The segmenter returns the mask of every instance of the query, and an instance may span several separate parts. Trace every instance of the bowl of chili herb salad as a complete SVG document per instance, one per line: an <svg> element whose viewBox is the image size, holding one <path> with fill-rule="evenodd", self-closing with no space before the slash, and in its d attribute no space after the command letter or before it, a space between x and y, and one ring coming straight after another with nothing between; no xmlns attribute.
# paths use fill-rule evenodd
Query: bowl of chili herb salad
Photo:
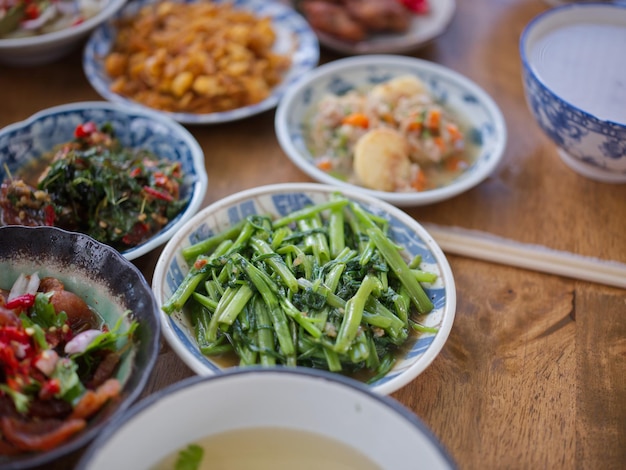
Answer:
<svg viewBox="0 0 626 470"><path fill-rule="evenodd" d="M116 249L129 259L137 258L164 243L200 208L207 190L207 178L202 150L193 136L180 124L155 112L135 109L105 102L83 102L54 107L39 112L23 121L12 124L0 130L0 225L53 226L86 234Z"/></svg>
<svg viewBox="0 0 626 470"><path fill-rule="evenodd" d="M285 94L278 107L275 117L275 131L280 145L288 158L315 181L359 190L398 206L417 206L436 203L459 195L483 182L495 169L503 157L507 138L506 123L498 106L482 88L459 73L438 64L417 58L389 55L373 55L340 59L323 65L308 73Z"/></svg>
<svg viewBox="0 0 626 470"><path fill-rule="evenodd" d="M376 391L382 394L392 393L417 377L434 360L447 339L455 316L456 296L454 279L447 260L438 245L420 224L398 208L358 191L313 183L287 183L256 188L232 195L201 210L167 243L156 264L152 285L159 306L165 338L186 364L199 375L210 375L234 367L259 366L283 366L317 368L348 376L369 384Z"/></svg>
<svg viewBox="0 0 626 470"><path fill-rule="evenodd" d="M54 460L79 450L94 438L106 423L125 412L143 391L158 355L160 330L158 309L150 287L140 271L116 250L86 235L53 227L0 226L0 469L20 469L50 465Z"/></svg>

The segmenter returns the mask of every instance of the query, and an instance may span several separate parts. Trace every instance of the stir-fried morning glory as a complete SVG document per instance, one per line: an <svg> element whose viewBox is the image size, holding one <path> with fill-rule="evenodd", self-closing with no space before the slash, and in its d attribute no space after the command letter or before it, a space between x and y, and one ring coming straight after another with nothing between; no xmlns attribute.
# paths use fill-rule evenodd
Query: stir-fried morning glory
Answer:
<svg viewBox="0 0 626 470"><path fill-rule="evenodd" d="M366 211L361 205L335 193L329 201L309 206L278 219L260 215L250 216L231 228L183 249L182 254L190 266L188 273L162 308L168 314L183 310L189 315L200 350L208 356L235 354L240 365L299 365L349 374L363 374L373 380L389 371L394 366L399 349L416 334L437 331L419 324L419 316L428 314L434 307L422 284L437 281L437 274L420 270L420 258L406 261L399 246L387 235L389 222Z"/></svg>

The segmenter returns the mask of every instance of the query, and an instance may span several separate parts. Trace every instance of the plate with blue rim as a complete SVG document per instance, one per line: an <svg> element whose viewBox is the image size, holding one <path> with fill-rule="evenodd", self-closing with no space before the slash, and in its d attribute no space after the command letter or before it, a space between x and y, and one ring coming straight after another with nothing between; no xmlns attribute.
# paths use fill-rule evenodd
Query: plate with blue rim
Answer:
<svg viewBox="0 0 626 470"><path fill-rule="evenodd" d="M220 233L251 215L260 214L278 218L308 206L329 201L337 191L350 200L359 204L367 211L376 216L387 220L389 224L389 236L402 250L402 255L407 261L417 256L421 257L422 269L437 274L436 281L422 284L433 305L432 311L419 317L420 323L428 329L403 346L392 369L369 384L373 391L385 395L396 391L413 380L427 368L441 351L450 333L456 312L456 294L454 277L446 257L432 236L413 218L397 207L358 191L315 183L282 183L244 190L217 201L201 210L178 231L166 244L157 262L152 280L152 287L161 311L163 335L175 352L197 375L214 375L236 366L226 364L222 361L203 354L196 339L195 331L185 307L167 314L161 308L172 296L191 268L181 250L211 236Z"/></svg>
<svg viewBox="0 0 626 470"><path fill-rule="evenodd" d="M292 8L278 1L266 0L214 0L215 3L230 3L235 8L251 12L260 17L269 17L276 36L273 51L279 54L289 54L291 58L290 68L285 72L281 82L274 87L270 95L260 102L231 110L211 113L185 113L156 110L183 124L216 124L243 119L273 109L290 86L304 73L317 66L320 54L319 43L316 35L303 17ZM148 107L110 90L112 79L106 72L104 65L104 59L113 46L117 33L116 23L122 18L130 17L138 13L142 7L153 3L157 0L132 0L114 16L94 31L85 45L82 61L84 73L92 86L104 99L129 106ZM180 0L186 3L192 3L197 0Z"/></svg>

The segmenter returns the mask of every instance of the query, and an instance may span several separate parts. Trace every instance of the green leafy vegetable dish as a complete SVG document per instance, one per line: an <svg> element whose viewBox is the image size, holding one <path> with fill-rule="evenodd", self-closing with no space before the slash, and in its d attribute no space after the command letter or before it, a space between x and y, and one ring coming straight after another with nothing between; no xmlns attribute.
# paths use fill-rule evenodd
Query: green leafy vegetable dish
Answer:
<svg viewBox="0 0 626 470"><path fill-rule="evenodd" d="M279 217L258 213L245 216L235 225L180 248L181 256L190 267L164 302L161 309L169 316L185 312L200 352L223 366L276 365L312 367L340 373L373 383L385 376L422 335L432 337L438 333L439 326L426 326L424 321L436 307L439 316L444 297L438 267L432 271L423 265L421 254L407 258L395 240L389 236L390 221L365 209L362 204L334 192L324 201L310 204ZM293 201L294 195L277 195L271 202L278 204ZM238 209L251 212L249 202L243 202ZM230 207L221 209L230 214L236 211ZM201 212L194 219L207 217ZM448 301L452 304L453 295L449 294ZM214 222L215 213L208 219Z"/></svg>
<svg viewBox="0 0 626 470"><path fill-rule="evenodd" d="M25 168L20 171L21 175L9 176L0 187L0 225L56 226L68 230L84 233L121 251L138 245L157 233L185 207L188 201L180 196L180 187L184 177L180 162L172 162L161 158L146 150L124 148L115 136L112 127L106 123L99 128L94 122L89 121L77 126L73 140L57 146L45 160L45 168Z"/></svg>

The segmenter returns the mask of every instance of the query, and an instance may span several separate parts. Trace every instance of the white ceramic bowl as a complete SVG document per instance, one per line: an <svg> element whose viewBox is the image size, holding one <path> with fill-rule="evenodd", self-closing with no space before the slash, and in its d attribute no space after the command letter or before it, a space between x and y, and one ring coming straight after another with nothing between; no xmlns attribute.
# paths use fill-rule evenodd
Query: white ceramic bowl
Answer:
<svg viewBox="0 0 626 470"><path fill-rule="evenodd" d="M598 181L613 183L626 183L626 88L623 81L626 76L626 62L623 58L626 41L626 4L604 3L573 3L548 10L535 18L525 27L520 40L520 52L523 68L523 84L529 109L541 129L554 143L563 162L579 174Z"/></svg>
<svg viewBox="0 0 626 470"><path fill-rule="evenodd" d="M271 94L264 100L255 104L227 111L210 113L185 113L160 111L179 122L189 124L213 124L233 121L246 118L274 108L285 92L302 74L316 66L319 60L319 44L316 36L304 19L290 7L274 1L256 0L236 0L231 2L233 7L271 18L273 28L276 33L276 39L273 50L277 53L290 55L292 62L280 83L273 88ZM112 80L104 68L103 59L110 51L117 35L116 20L133 16L143 7L157 0L137 0L128 4L112 18L96 29L89 39L85 47L83 57L83 69L88 80L97 92L105 99L128 106L147 107L126 97L110 91ZM184 0L185 3L192 3L197 0ZM226 3L226 0L216 0L217 3Z"/></svg>
<svg viewBox="0 0 626 470"><path fill-rule="evenodd" d="M507 138L506 124L498 107L485 91L459 73L437 64L416 58L390 55L370 55L337 60L321 66L307 74L288 91L280 103L275 116L275 129L280 146L294 164L316 181L359 190L369 195L377 197L398 206L416 206L430 204L454 197L479 184L493 172L503 156ZM306 143L306 124L316 103L327 94L341 95L351 90L366 88L398 76L413 74L423 81L438 100L453 112L458 114L471 127L466 138L479 147L475 161L470 167L448 185L434 189L418 192L387 192L368 189L345 182L317 168Z"/></svg>
<svg viewBox="0 0 626 470"><path fill-rule="evenodd" d="M321 44L329 49L348 55L365 54L399 54L412 52L428 44L446 31L454 16L456 8L456 0L439 0L430 2L430 11L426 14L412 14L408 30L404 33L394 34L374 34L362 41L356 42L350 42L336 38L328 34L318 31L316 33Z"/></svg>
<svg viewBox="0 0 626 470"><path fill-rule="evenodd" d="M10 38L0 39L0 63L17 66L25 66L38 65L52 62L68 54L79 47L84 39L99 25L111 17L125 4L126 0L108 0L98 13L79 24L61 30L35 36L19 38Z"/></svg>
<svg viewBox="0 0 626 470"><path fill-rule="evenodd" d="M353 190L312 183L286 183L255 188L231 195L203 209L180 229L164 248L157 262L151 287L161 308L171 296L190 268L181 253L181 249L222 231L249 215L260 214L280 217L310 204L328 201L334 192L339 191L351 200L358 202L368 211L389 220L391 238L406 249L403 254L408 261L417 255L421 255L426 270L439 274L437 281L424 287L434 305L434 309L423 317L424 326L438 328L438 333L422 333L386 375L371 384L372 390L384 394L392 393L410 382L426 369L439 353L448 337L455 316L456 298L454 279L447 260L438 245L419 223L402 211L380 200ZM217 362L202 354L197 343L187 314L183 310L168 315L162 311L162 323L164 336L172 348L192 370L201 375L211 375L225 370Z"/></svg>
<svg viewBox="0 0 626 470"><path fill-rule="evenodd" d="M159 352L160 325L157 306L152 292L142 273L128 260L120 255L117 251L85 235L52 227L1 226L0 231L0 288L9 289L20 274L29 275L37 272L40 277L51 276L61 280L67 290L79 296L98 313L110 328L129 310L133 313L130 317L139 323L130 344L131 348L124 354L115 374L122 386L119 398L109 403L89 421L88 426L57 447L45 452L29 452L15 456L0 455L0 467L4 470L22 470L28 468L50 468L54 461L83 447L97 436L105 425L112 419L121 416L140 395L148 381ZM128 317L123 321L122 332L128 329Z"/></svg>
<svg viewBox="0 0 626 470"><path fill-rule="evenodd" d="M77 469L102 470L114 468L151 469L167 455L205 437L231 431L255 428L278 428L308 432L338 441L356 450L385 470L439 470L455 468L455 464L446 451L419 419L410 411L390 398L374 394L361 384L352 380L310 369L257 369L246 371L233 371L214 377L194 377L174 385L145 399L121 419L113 421L86 452L78 464ZM312 462L303 462L303 468L316 468ZM275 452L284 452L280 445L276 445ZM206 455L206 462L210 465L210 456ZM245 452L245 439L241 451ZM277 464L276 469L286 468Z"/></svg>
<svg viewBox="0 0 626 470"><path fill-rule="evenodd" d="M129 108L105 102L79 102L45 109L20 122L15 123L0 129L0 180L7 178L6 169L13 175L17 174L19 169L32 165L56 145L73 140L76 126L87 121L93 121L97 124L111 123L117 136L125 147L146 149L163 158L181 162L185 177L180 189L181 197L190 200L185 208L160 231L148 240L121 253L128 259L134 259L150 251L164 243L188 220L195 214L203 202L208 184L203 152L197 141L184 127L167 117L151 111Z"/></svg>

